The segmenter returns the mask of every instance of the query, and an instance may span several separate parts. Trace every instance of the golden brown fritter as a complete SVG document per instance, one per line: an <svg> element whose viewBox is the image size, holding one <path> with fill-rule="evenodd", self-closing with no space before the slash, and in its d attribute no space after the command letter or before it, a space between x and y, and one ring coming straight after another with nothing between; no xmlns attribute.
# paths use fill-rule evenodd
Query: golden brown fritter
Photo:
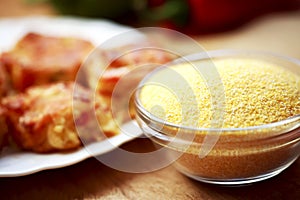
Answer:
<svg viewBox="0 0 300 200"><path fill-rule="evenodd" d="M157 48L146 48L152 44L145 43L140 45L128 45L117 48L105 49L100 50L97 55L96 61L93 60L90 64L87 61L85 68L87 76L87 80L89 81L89 87L97 93L110 109L114 109L117 111L113 113L118 117L117 121L121 123L128 120L128 117L133 118L134 114L132 106L131 94L144 76L155 68L170 61L176 57L170 53ZM128 115L128 105L130 110ZM143 48L143 46L147 47Z"/></svg>
<svg viewBox="0 0 300 200"><path fill-rule="evenodd" d="M90 134L90 131L95 129L94 124L91 128L90 114L94 108L102 115L97 115L100 119L101 123L105 126L104 121L111 121L111 119L105 119L112 116L108 114L103 114L106 108L102 108L99 104L94 105L91 99L91 94L89 90L77 85L73 96L74 82L70 82L68 83L59 83L47 85L31 87L24 93L7 97L2 100L2 103L7 110L8 119L13 126L13 130L10 130L14 140L21 148L38 152L44 152L59 151L77 148L81 146L81 141L77 133L74 120L77 123L81 130L87 131L81 135L85 141L89 141L99 139L97 130ZM117 130L113 125L106 129L108 135L116 134Z"/></svg>
<svg viewBox="0 0 300 200"><path fill-rule="evenodd" d="M4 68L4 66L1 62L0 60L0 98L1 98L9 94L11 90L10 82L8 73L6 71ZM0 56L1 58L1 54Z"/></svg>
<svg viewBox="0 0 300 200"><path fill-rule="evenodd" d="M0 63L0 100L5 96L9 94L11 89L10 86L9 82L9 78L1 62ZM7 142L7 132L8 134L7 126L6 117L5 113L6 109L0 105L0 150Z"/></svg>
<svg viewBox="0 0 300 200"><path fill-rule="evenodd" d="M8 133L6 118L5 112L6 110L1 105L0 107L0 150L1 150L3 146L7 143Z"/></svg>
<svg viewBox="0 0 300 200"><path fill-rule="evenodd" d="M3 53L1 60L11 77L13 87L18 91L23 91L28 87L32 85L38 85L60 81L71 81L75 80L78 71L83 61L93 48L93 45L89 42L77 38L55 37L45 36L34 33L28 33L19 41L11 51Z"/></svg>
<svg viewBox="0 0 300 200"><path fill-rule="evenodd" d="M128 87L130 88L136 86L144 76L156 67L166 63L175 58L168 52L153 48L143 48L138 46L134 46L135 50L127 52L128 46L118 48L109 50L104 50L103 53L107 60L113 60L105 70L98 83L98 87L99 93L103 95L107 95L111 96L115 86L120 79L125 75L128 74ZM115 58L116 54L119 57Z"/></svg>

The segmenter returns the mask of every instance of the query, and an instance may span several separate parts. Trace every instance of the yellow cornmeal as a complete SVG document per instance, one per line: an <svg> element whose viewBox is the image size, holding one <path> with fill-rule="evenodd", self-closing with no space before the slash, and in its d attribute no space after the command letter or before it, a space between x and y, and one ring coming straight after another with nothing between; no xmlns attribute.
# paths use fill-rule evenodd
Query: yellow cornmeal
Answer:
<svg viewBox="0 0 300 200"><path fill-rule="evenodd" d="M193 64L200 67L202 74L189 64L179 64L170 68L179 74L183 81L168 70L162 69L149 78L140 93L140 99L143 106L150 112L159 118L175 124L207 128L214 127L212 119L219 121L224 128L230 128L247 127L261 125L283 120L296 115L300 114L300 77L294 73L280 67L264 61L251 59L217 59L213 61L219 74L211 72L212 63L209 61L198 61ZM207 73L211 74L210 78L205 78ZM213 85L209 90L208 85ZM156 83L146 85L151 82ZM163 84L167 82L167 87ZM221 76L221 80L217 78Z"/></svg>

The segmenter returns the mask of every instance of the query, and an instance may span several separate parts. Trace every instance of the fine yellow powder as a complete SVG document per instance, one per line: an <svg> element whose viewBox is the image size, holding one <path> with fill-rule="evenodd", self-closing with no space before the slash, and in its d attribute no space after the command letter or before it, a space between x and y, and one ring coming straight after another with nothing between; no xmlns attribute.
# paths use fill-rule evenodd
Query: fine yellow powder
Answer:
<svg viewBox="0 0 300 200"><path fill-rule="evenodd" d="M242 59L217 59L212 61L197 61L192 64L182 64L173 66L168 69L159 70L148 79L140 92L140 99L143 106L154 115L162 119L175 124L182 125L207 128L214 127L234 128L255 126L280 121L296 115L300 114L300 76L272 63L259 60L240 58Z"/></svg>

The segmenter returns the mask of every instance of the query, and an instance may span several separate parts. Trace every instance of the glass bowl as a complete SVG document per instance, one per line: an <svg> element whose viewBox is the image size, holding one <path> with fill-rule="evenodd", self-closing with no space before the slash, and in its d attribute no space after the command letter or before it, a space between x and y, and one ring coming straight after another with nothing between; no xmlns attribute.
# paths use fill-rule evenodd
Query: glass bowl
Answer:
<svg viewBox="0 0 300 200"><path fill-rule="evenodd" d="M149 83L153 84L150 79L161 70L182 62L187 62L191 63L198 61L212 60L222 58L246 58L257 59L273 63L279 65L296 74L300 75L300 61L294 59L268 53L244 51L226 50L221 50L196 54L188 56L181 60L177 60L150 73L143 79L135 94L135 99L136 119L143 132L160 148L165 148L167 152L165 156L180 172L196 180L209 183L224 185L231 185L246 184L267 179L280 173L294 162L300 156L300 114L277 122L261 125L248 127L226 128L219 126L212 128L206 128L185 125L184 121L180 124L171 123L164 119L159 118L145 108L141 102L140 96L142 88Z"/></svg>

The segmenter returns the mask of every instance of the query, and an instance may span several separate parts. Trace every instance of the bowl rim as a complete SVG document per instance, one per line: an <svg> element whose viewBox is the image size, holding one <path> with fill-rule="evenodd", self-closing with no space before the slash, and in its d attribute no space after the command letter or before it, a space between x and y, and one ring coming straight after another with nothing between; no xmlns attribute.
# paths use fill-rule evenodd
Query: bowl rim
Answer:
<svg viewBox="0 0 300 200"><path fill-rule="evenodd" d="M164 64L157 68L152 71L143 78L138 85L137 89L134 95L134 103L137 112L147 118L152 122L154 122L158 124L162 124L171 128L178 129L182 129L190 131L205 132L234 132L249 131L267 129L275 128L295 122L300 121L300 114L296 115L280 121L254 126L234 128L206 128L196 127L181 125L165 121L155 116L144 108L141 103L139 99L140 90L148 79L158 71L162 70L169 66L180 64L182 60L186 60L189 62L198 61L208 59L219 58L229 56L234 56L243 55L250 56L248 55L257 56L265 56L277 58L288 61L300 67L300 60L294 58L271 52L265 51L244 50L226 49L220 50L206 51L202 52L188 55L174 60L168 63ZM291 130L295 130L300 127L300 123L297 127Z"/></svg>

